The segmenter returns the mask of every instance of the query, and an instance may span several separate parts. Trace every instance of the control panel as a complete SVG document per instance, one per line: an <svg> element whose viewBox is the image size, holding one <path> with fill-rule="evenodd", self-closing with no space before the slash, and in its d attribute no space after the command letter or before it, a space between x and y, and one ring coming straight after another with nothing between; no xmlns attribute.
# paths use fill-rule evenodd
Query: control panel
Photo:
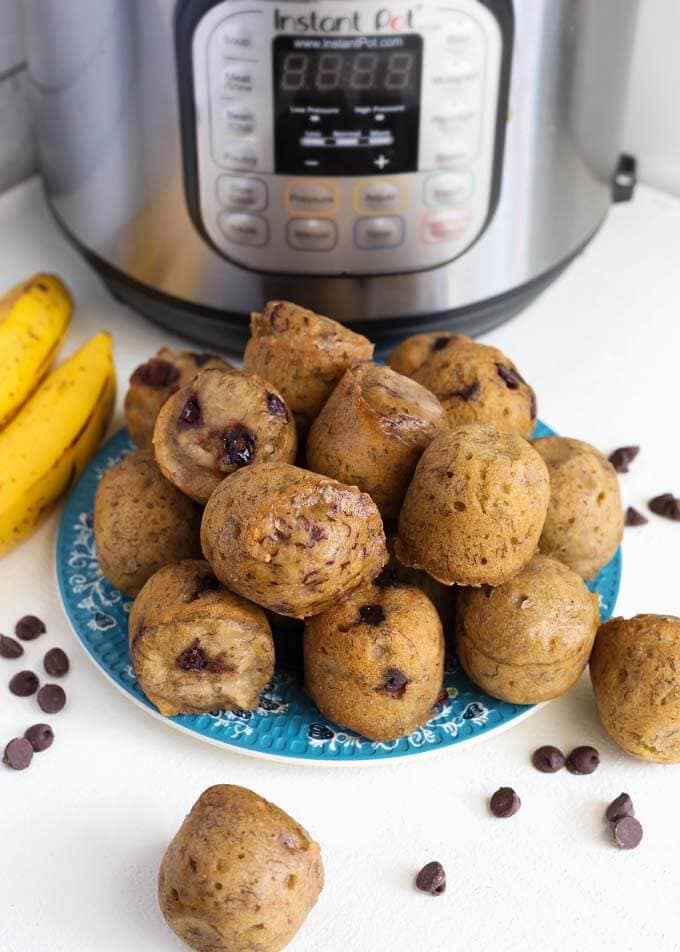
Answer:
<svg viewBox="0 0 680 952"><path fill-rule="evenodd" d="M194 25L189 39L193 117L192 126L194 216L219 252L248 269L291 274L381 274L433 268L459 256L481 233L489 216L497 168L497 132L505 38L492 4L478 0L422 0L412 5L399 0L388 8L368 0L313 0L309 2L258 0L226 0L208 5Z"/></svg>

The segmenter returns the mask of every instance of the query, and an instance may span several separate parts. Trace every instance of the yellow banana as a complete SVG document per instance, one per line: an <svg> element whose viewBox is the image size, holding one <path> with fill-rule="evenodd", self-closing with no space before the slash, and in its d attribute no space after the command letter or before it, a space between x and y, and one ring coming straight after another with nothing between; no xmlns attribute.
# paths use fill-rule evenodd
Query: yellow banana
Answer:
<svg viewBox="0 0 680 952"><path fill-rule="evenodd" d="M96 450L107 429L115 397L115 376L110 335L100 332L71 357L53 370L22 409L0 434L0 556L8 551L32 532L74 482Z"/></svg>
<svg viewBox="0 0 680 952"><path fill-rule="evenodd" d="M56 276L48 274L37 274L27 281L10 289L0 301L0 429L12 418L42 379L58 350L68 327L72 309L72 302L68 290Z"/></svg>

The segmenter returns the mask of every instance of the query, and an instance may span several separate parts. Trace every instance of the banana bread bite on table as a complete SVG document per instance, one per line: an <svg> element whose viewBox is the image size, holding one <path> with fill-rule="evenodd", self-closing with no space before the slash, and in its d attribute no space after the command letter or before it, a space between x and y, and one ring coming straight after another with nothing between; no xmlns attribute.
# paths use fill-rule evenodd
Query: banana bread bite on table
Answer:
<svg viewBox="0 0 680 952"><path fill-rule="evenodd" d="M418 458L437 433L447 425L445 412L437 398L422 386L385 366L363 363L347 370L312 425L308 435L306 450L307 465L312 470L329 476L347 484L355 485L372 496L383 517L397 516Z"/></svg>
<svg viewBox="0 0 680 952"><path fill-rule="evenodd" d="M396 557L407 566L423 569L443 583L469 586L500 585L521 570L535 553L546 516L549 496L548 472L541 458L531 445L514 433L487 425L471 424L440 433L421 456L405 498L399 518Z"/></svg>
<svg viewBox="0 0 680 952"><path fill-rule="evenodd" d="M447 346L450 341L461 336L453 331L441 331L413 335L400 342L390 353L388 357L388 365L397 372L410 377L425 361L431 354Z"/></svg>
<svg viewBox="0 0 680 952"><path fill-rule="evenodd" d="M228 475L250 464L276 461L293 462L298 447L294 420L283 398L272 386L260 377L233 370L208 369L200 372L190 384L182 388L166 401L159 414L155 425L153 442L156 459L163 474L183 492L200 503L205 503L218 484Z"/></svg>
<svg viewBox="0 0 680 952"><path fill-rule="evenodd" d="M516 704L534 704L553 698L565 692L576 682L586 667L599 622L598 597L589 592L580 576L556 560L537 554L517 575L497 588L464 589L460 592L457 603L456 649L459 661L470 678L491 696Z"/></svg>
<svg viewBox="0 0 680 952"><path fill-rule="evenodd" d="M274 648L270 626L262 610L221 585L207 562L200 560L185 560L164 566L148 580L133 603L129 620L129 648L135 674L146 695L164 715L210 712L224 708L254 709L260 693L272 676L274 665Z"/></svg>
<svg viewBox="0 0 680 952"><path fill-rule="evenodd" d="M201 369L213 368L230 369L231 365L224 359L214 354L183 351L174 351L168 348L162 348L154 357L137 367L130 378L129 387L124 400L124 410L126 422L132 440L140 448L151 447L155 421L162 406L170 395L189 383Z"/></svg>
<svg viewBox="0 0 680 952"><path fill-rule="evenodd" d="M188 815L163 856L158 875L158 897L161 910L169 926L195 952L279 952L293 939L316 902L324 884L324 873L319 846L299 824L278 807L245 788L229 785L216 785L204 791Z"/></svg>
<svg viewBox="0 0 680 952"><path fill-rule="evenodd" d="M435 394L444 406L451 426L473 423L485 423L510 430L524 437L529 437L534 429L537 409L535 393L522 377L514 363L500 350L480 343L462 335L452 335L448 337L441 335L420 335L412 340L411 362L416 363L425 346L429 347L424 360L411 371L410 376ZM390 365L396 369L410 365L407 339L390 356Z"/></svg>
<svg viewBox="0 0 680 952"><path fill-rule="evenodd" d="M99 563L103 573L116 588L131 596L135 596L150 576L166 563L182 559L200 557L200 513L198 507L163 477L149 448L130 454L104 474L97 488L94 510L94 531Z"/></svg>
<svg viewBox="0 0 680 952"><path fill-rule="evenodd" d="M680 763L680 617L642 614L629 619L613 618L599 627L590 661L590 673L600 719L604 728L615 742L627 752L643 760L666 764Z"/></svg>
<svg viewBox="0 0 680 952"><path fill-rule="evenodd" d="M408 734L431 719L443 685L444 665L444 636L437 610L425 594L415 587L397 583L385 586L373 585L363 586L342 601L306 622L304 640L305 687L321 712L332 721L375 741L388 741Z"/></svg>
<svg viewBox="0 0 680 952"><path fill-rule="evenodd" d="M552 436L535 440L532 445L546 463L550 477L550 500L547 516L539 544L541 552L563 562L587 580L591 578L613 557L623 536L624 518L618 478L612 465L600 451L586 442L564 437Z"/></svg>
<svg viewBox="0 0 680 952"><path fill-rule="evenodd" d="M224 584L260 605L280 614L303 618L320 612L361 584L377 576L387 559L382 521L374 502L358 489L287 464L269 463L238 471L221 483L206 505L201 530L203 552Z"/></svg>
<svg viewBox="0 0 680 952"><path fill-rule="evenodd" d="M301 434L305 433L312 420L316 417L345 371L355 363L372 359L374 346L368 339L333 320L287 301L269 301L261 314L255 312L251 318L251 336L244 351L244 370L249 373L256 373L273 384L284 397L294 415Z"/></svg>

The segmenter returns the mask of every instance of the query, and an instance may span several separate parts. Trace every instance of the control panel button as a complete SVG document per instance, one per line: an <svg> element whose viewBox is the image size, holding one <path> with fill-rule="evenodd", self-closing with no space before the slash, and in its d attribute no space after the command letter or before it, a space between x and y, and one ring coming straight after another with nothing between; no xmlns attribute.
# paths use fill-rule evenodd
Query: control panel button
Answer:
<svg viewBox="0 0 680 952"><path fill-rule="evenodd" d="M237 245L262 246L269 241L269 228L266 219L260 216L241 212L221 212L218 218L219 227L226 238Z"/></svg>
<svg viewBox="0 0 680 952"><path fill-rule="evenodd" d="M289 246L297 250L318 251L328 251L333 249L337 241L337 227L334 221L328 219L314 218L296 218L289 221L287 227L287 239Z"/></svg>
<svg viewBox="0 0 680 952"><path fill-rule="evenodd" d="M228 168L239 169L253 169L257 166L258 158L257 151L253 143L236 140L226 140L223 145L221 151L221 164Z"/></svg>
<svg viewBox="0 0 680 952"><path fill-rule="evenodd" d="M222 175L217 179L217 194L220 205L234 209L243 209L253 211L260 211L266 208L268 199L267 187L265 183L259 179L245 177Z"/></svg>
<svg viewBox="0 0 680 952"><path fill-rule="evenodd" d="M327 215L332 214L337 210L338 196L336 185L329 183L306 181L293 181L288 184L285 193L285 203L287 210L291 213L300 213L318 215Z"/></svg>
<svg viewBox="0 0 680 952"><path fill-rule="evenodd" d="M358 184L355 191L355 209L359 212L374 212L397 211L401 209L403 201L403 189L397 182L377 180Z"/></svg>
<svg viewBox="0 0 680 952"><path fill-rule="evenodd" d="M243 23L234 22L230 22L224 29L221 34L221 41L226 52L233 52L241 50L245 52L251 50L253 43L253 34L251 29Z"/></svg>
<svg viewBox="0 0 680 952"><path fill-rule="evenodd" d="M223 71L222 78L222 90L225 95L230 95L242 93L249 93L253 92L255 85L255 78L251 64L234 60L229 62Z"/></svg>
<svg viewBox="0 0 680 952"><path fill-rule="evenodd" d="M474 158L475 152L474 144L468 139L461 137L441 145L437 150L435 154L435 164L437 168L448 168L467 164Z"/></svg>
<svg viewBox="0 0 680 952"><path fill-rule="evenodd" d="M471 173L463 172L452 172L432 175L425 181L423 195L424 204L431 206L442 206L457 205L467 200L472 195L473 182Z"/></svg>
<svg viewBox="0 0 680 952"><path fill-rule="evenodd" d="M388 216L368 217L359 219L355 224L355 242L358 247L366 249L382 249L396 247L404 241L405 227L404 219L399 216Z"/></svg>
<svg viewBox="0 0 680 952"><path fill-rule="evenodd" d="M421 239L427 244L432 244L456 241L464 234L470 219L470 212L466 209L450 209L446 211L430 212L423 217L421 225Z"/></svg>
<svg viewBox="0 0 680 952"><path fill-rule="evenodd" d="M444 30L445 43L450 47L457 47L469 41L475 34L478 28L474 20L470 17L461 13L454 13L448 15L447 21Z"/></svg>
<svg viewBox="0 0 680 952"><path fill-rule="evenodd" d="M237 135L247 135L253 132L255 127L255 117L252 109L244 103L238 102L233 102L225 107L224 114L227 130L231 133Z"/></svg>

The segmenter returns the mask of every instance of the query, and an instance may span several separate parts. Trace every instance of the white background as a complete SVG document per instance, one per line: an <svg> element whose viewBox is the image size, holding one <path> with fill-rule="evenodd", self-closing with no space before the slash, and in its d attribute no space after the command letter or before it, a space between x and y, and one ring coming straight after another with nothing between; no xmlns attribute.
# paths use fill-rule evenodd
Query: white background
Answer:
<svg viewBox="0 0 680 952"><path fill-rule="evenodd" d="M30 645L20 663L0 659L0 682L24 666L38 669L45 649L59 643L70 653L74 669L65 681L70 703L62 713L45 719L33 699L13 698L0 683L0 739L10 739L35 721L50 720L56 730L56 742L22 774L0 767L0 952L170 952L184 948L163 923L155 901L155 875L162 852L197 796L208 784L240 783L279 803L321 842L328 882L318 904L292 947L297 952L440 952L468 949L535 952L598 950L676 952L680 946L680 825L677 814L680 768L649 765L627 758L608 741L597 723L587 675L575 689L512 730L476 746L409 759L393 766L330 769L257 761L207 746L145 715L106 681L74 641L60 608L53 580L54 517L34 538L0 562L0 631L10 635L16 618L30 611L47 620L49 633ZM664 491L680 492L680 443L678 439L678 387L680 359L680 201L642 187L633 204L614 207L602 232L559 281L525 313L490 336L509 353L538 391L541 417L564 434L585 438L608 452L620 444L641 443L642 453L622 483L624 501L644 509L645 499ZM27 184L0 198L0 288L45 267L62 273L74 290L78 306L67 352L100 327L114 333L122 394L132 366L172 338L115 303L60 235L44 209L36 182ZM680 525L654 517L647 527L626 530L620 613L680 612L678 576ZM544 742L564 747L593 742L602 752L602 766L589 777L539 775L529 764L530 751ZM632 795L646 834L635 852L618 852L608 839L602 819L605 804L624 789ZM415 892L411 882L420 865L436 857L447 867L448 892L436 900ZM510 820L494 820L487 812L487 797L500 785L514 785L524 802L520 813Z"/></svg>

